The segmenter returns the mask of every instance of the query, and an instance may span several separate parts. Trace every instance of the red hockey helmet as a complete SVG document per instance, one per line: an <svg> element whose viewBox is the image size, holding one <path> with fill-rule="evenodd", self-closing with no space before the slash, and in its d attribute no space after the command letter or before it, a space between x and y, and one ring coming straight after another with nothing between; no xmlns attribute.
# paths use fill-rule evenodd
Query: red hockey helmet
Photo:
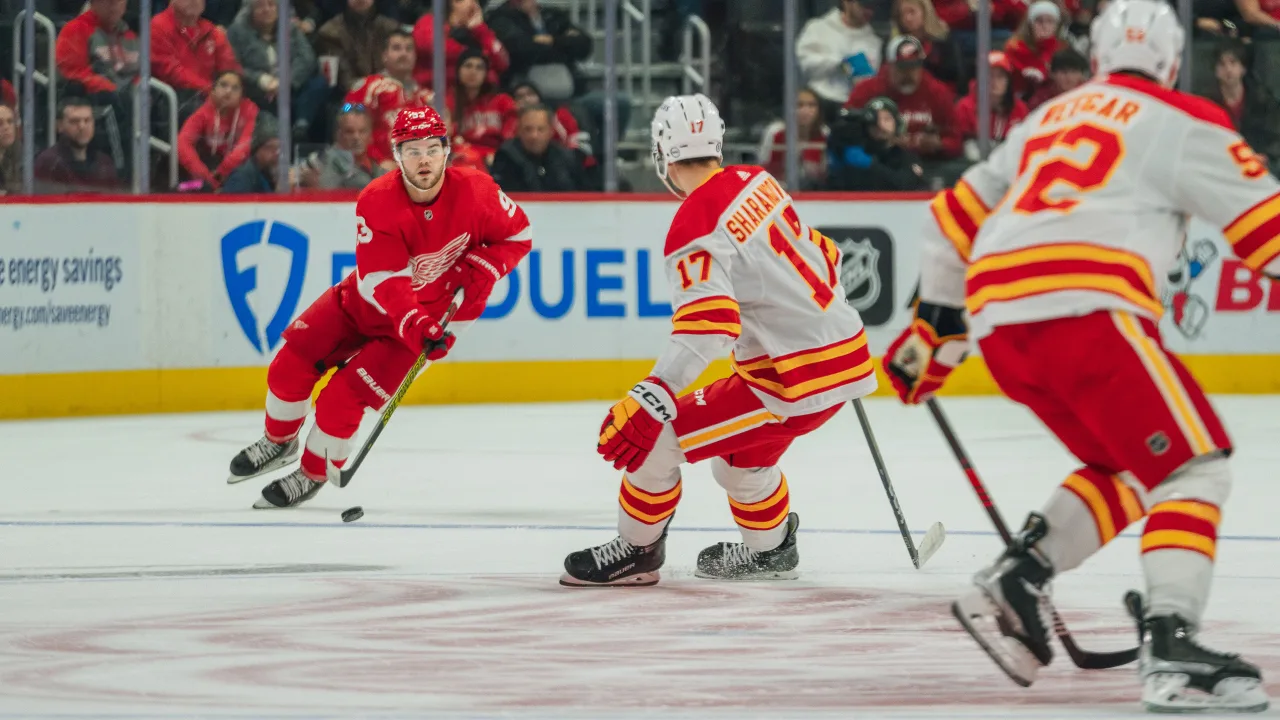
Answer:
<svg viewBox="0 0 1280 720"><path fill-rule="evenodd" d="M397 146L402 143L420 139L435 138L440 138L447 143L447 129L445 123L434 108L428 106L401 109L397 115L391 134L391 141L393 146Z"/></svg>

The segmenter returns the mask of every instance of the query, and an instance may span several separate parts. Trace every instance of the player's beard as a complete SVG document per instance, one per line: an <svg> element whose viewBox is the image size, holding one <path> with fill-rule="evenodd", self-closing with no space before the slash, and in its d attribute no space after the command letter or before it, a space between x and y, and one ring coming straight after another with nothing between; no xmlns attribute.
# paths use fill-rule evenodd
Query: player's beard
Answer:
<svg viewBox="0 0 1280 720"><path fill-rule="evenodd" d="M420 191L428 192L435 188L442 180L444 168L442 166L438 172L432 172L429 168L425 176L417 174L410 174L402 171L404 178L415 188Z"/></svg>

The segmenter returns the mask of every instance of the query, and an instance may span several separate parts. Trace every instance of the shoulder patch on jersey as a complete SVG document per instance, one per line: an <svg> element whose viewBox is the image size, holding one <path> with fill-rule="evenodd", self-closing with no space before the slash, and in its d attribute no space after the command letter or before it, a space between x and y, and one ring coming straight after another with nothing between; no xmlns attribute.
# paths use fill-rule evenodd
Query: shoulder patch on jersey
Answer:
<svg viewBox="0 0 1280 720"><path fill-rule="evenodd" d="M1219 126L1235 133L1235 128L1225 110L1209 99L1191 95L1163 87L1152 81L1127 75L1110 75L1101 82L1105 84L1117 86L1149 96L1185 113L1200 121Z"/></svg>

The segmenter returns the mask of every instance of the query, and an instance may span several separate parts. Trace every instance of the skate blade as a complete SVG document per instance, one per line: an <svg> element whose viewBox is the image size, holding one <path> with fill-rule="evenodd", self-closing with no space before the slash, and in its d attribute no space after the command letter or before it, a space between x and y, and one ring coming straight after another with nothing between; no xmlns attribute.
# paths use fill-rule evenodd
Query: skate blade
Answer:
<svg viewBox="0 0 1280 720"><path fill-rule="evenodd" d="M257 478L280 469L285 468L297 461L301 454L300 452L295 452L277 459L268 464L254 474L242 476L234 475L229 475L226 482L230 485Z"/></svg>
<svg viewBox="0 0 1280 720"><path fill-rule="evenodd" d="M659 571L652 572L635 574L604 583L599 583L581 580L566 573L562 574L559 581L560 585L567 587L646 587L656 585L660 579Z"/></svg>
<svg viewBox="0 0 1280 720"><path fill-rule="evenodd" d="M1030 687L1035 680L1040 666L1039 661L1016 639L1006 637L1001 633L995 617L998 611L980 590L976 589L952 603L952 612L961 625L1000 669L1015 683L1023 687Z"/></svg>
<svg viewBox="0 0 1280 720"><path fill-rule="evenodd" d="M725 576L712 574L696 569L693 575L697 578L728 582L742 582L788 580L798 579L800 572L793 570Z"/></svg>
<svg viewBox="0 0 1280 720"><path fill-rule="evenodd" d="M293 506L278 506L269 502L264 497L260 496L258 500L254 502L253 507L255 509L287 509Z"/></svg>
<svg viewBox="0 0 1280 720"><path fill-rule="evenodd" d="M1156 673L1145 677L1143 689L1143 705L1148 712L1164 714L1237 713L1261 713L1269 708L1269 699L1261 683L1254 679L1240 678L1219 681L1212 694L1187 688L1188 677L1180 673Z"/></svg>

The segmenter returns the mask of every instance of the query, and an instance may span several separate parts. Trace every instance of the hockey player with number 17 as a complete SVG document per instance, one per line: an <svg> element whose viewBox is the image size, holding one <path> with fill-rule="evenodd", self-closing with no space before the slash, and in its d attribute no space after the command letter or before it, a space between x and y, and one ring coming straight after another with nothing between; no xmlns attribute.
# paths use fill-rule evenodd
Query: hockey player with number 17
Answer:
<svg viewBox="0 0 1280 720"><path fill-rule="evenodd" d="M1280 278L1280 185L1234 129L1226 113L1209 101L1172 90L1185 40L1174 10L1160 0L1116 0L1095 21L1090 31L1096 79L1037 109L988 159L969 169L955 187L936 196L925 232L920 297L914 322L886 352L886 370L905 403L929 398L964 355L967 332L978 344L991 374L1005 395L1029 408L1082 464L1029 520L1006 552L974 578L974 587L952 605L958 621L1009 677L1025 687L1051 659L1050 630L1044 619L1051 577L1077 567L1131 524L1146 518L1140 546L1148 596L1141 624L1140 672L1143 702L1151 712L1262 711L1269 705L1258 668L1237 656L1208 649L1196 640L1210 589L1222 508L1231 488L1231 442L1206 396L1178 358L1164 348L1157 326L1162 310L1159 285L1181 249L1191 214L1217 225L1247 268Z"/></svg>
<svg viewBox="0 0 1280 720"><path fill-rule="evenodd" d="M254 508L293 507L313 497L326 480L326 462L343 466L365 409L381 410L424 351L429 364L446 356L457 335L481 315L494 284L514 268L531 247L531 227L523 210L507 197L487 174L468 169L446 168L450 149L445 124L433 108L401 109L390 134L398 169L373 181L359 194L355 208L356 269L312 303L283 333L285 341L270 364L267 380L265 435L233 458L229 483L239 482L292 464L301 452L301 468L267 485ZM314 386L329 369L337 369L317 399L315 424L301 449L297 437L309 411ZM441 321L459 287L465 299L444 333Z"/></svg>
<svg viewBox="0 0 1280 720"><path fill-rule="evenodd" d="M709 460L714 479L728 492L730 511L742 534L742 543L721 543L701 551L695 574L710 578L792 578L798 563L798 516L790 512L788 484L776 463L794 439L822 427L846 401L871 393L877 385L861 319L845 302L839 274L840 254L833 242L802 222L785 190L759 166L721 166L724 123L711 101L701 94L667 98L656 112L652 128L654 157L659 176L682 201L667 236L664 254L675 307L671 337L652 372L611 409L601 427L597 451L624 473L619 498L619 536L608 543L568 555L562 585L655 585L665 558L665 534L681 495L681 464ZM676 395L731 346L734 374L677 399Z"/></svg>

